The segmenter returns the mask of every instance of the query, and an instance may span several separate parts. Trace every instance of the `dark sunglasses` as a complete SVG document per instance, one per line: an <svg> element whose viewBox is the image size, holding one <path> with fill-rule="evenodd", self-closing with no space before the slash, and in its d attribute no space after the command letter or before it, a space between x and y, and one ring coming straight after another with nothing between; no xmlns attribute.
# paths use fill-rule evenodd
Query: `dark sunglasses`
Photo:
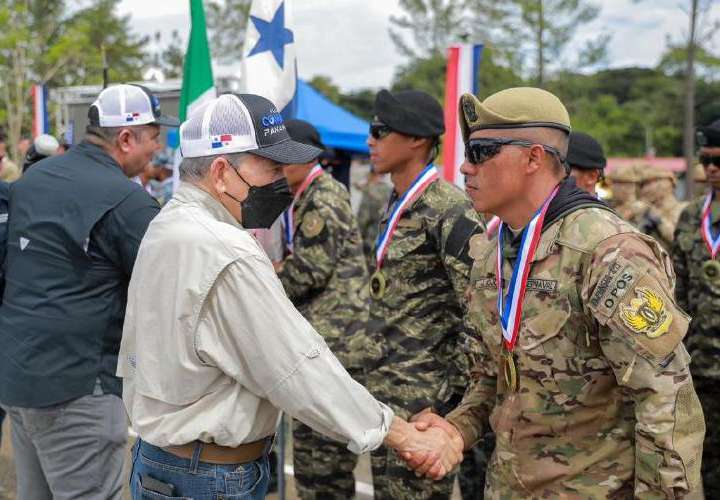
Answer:
<svg viewBox="0 0 720 500"><path fill-rule="evenodd" d="M701 165L702 163L703 167L707 167L712 164L716 166L716 167L720 167L720 156L702 155L701 154L699 158Z"/></svg>
<svg viewBox="0 0 720 500"><path fill-rule="evenodd" d="M469 140L465 147L465 156L468 161L473 164L479 165L485 162L500 153L503 146L511 145L525 147L531 147L535 145L540 145L547 152L557 157L561 164L565 164L565 159L557 149L551 146L540 144L525 140L517 139L493 138L483 138L481 139L473 139Z"/></svg>
<svg viewBox="0 0 720 500"><path fill-rule="evenodd" d="M370 136L374 138L375 140L379 140L384 138L388 136L393 130L388 126L382 123L373 123L370 125L369 132Z"/></svg>

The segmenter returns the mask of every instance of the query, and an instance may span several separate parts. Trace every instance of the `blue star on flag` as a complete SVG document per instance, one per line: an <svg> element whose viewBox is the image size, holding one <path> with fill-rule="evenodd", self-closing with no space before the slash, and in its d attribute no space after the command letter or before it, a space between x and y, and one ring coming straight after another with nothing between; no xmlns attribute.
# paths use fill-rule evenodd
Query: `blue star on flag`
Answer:
<svg viewBox="0 0 720 500"><path fill-rule="evenodd" d="M258 42L248 55L248 57L267 51L271 52L281 69L284 69L284 46L294 42L294 37L293 32L285 27L284 18L284 1L279 6L273 17L273 19L269 22L252 15L250 17L255 27L260 35Z"/></svg>

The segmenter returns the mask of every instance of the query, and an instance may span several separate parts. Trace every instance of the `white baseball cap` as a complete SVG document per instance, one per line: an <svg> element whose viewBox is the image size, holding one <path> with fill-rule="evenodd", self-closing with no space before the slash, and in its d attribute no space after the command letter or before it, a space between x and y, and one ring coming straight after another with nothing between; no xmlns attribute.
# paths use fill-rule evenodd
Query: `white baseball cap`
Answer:
<svg viewBox="0 0 720 500"><path fill-rule="evenodd" d="M251 94L224 94L196 109L180 127L180 146L183 157L187 158L244 152L264 157L283 164L306 163L315 159L323 152L318 148L292 140L286 131L283 118L271 101L263 97Z"/></svg>
<svg viewBox="0 0 720 500"><path fill-rule="evenodd" d="M120 127L153 124L172 127L177 127L181 124L177 118L162 115L158 98L145 87L133 84L119 84L104 89L90 107L88 113L88 117L91 125L103 127Z"/></svg>

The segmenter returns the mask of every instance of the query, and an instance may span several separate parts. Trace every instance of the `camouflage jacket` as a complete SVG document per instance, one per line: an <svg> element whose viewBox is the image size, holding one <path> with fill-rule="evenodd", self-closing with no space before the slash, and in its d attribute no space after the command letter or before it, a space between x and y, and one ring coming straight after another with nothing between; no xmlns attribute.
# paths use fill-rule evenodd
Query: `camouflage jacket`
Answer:
<svg viewBox="0 0 720 500"><path fill-rule="evenodd" d="M532 262L518 341L514 353L518 374L519 391L509 391L501 361L501 329L496 303L496 239L474 238L469 249L474 261L468 293L470 319L480 334L472 384L461 404L447 417L462 433L467 448L479 440L488 417L498 441L487 471L486 498L671 498L699 487L704 421L688 368L689 357L681 342L690 320L672 301L674 275L669 257L655 241L641 234L610 211L595 207L581 207L546 226ZM506 288L512 272L510 262L517 254L517 248L507 244L502 278Z"/></svg>
<svg viewBox="0 0 720 500"><path fill-rule="evenodd" d="M466 195L456 187L443 180L437 180L402 214L382 267L382 272L388 281L387 290L381 299L371 299L368 329L373 362L369 364L368 389L389 405L403 419L431 405L440 413L446 413L449 400L457 399L450 408L457 404L467 385L468 362L465 348L467 341L464 319L463 295L468 283L470 263L467 251L470 237L483 231L480 220ZM389 213L381 221L380 231L384 230Z"/></svg>
<svg viewBox="0 0 720 500"><path fill-rule="evenodd" d="M375 182L364 185L361 189L362 195L358 210L358 222L363 241L363 247L368 269L370 273L374 272L375 264L374 246L378 233L378 227L387 206L392 190L391 186L383 182Z"/></svg>
<svg viewBox="0 0 720 500"><path fill-rule="evenodd" d="M656 239L663 247L667 252L671 251L674 233L680 214L687 204L678 201L673 195L656 205L648 205L647 211L639 218L639 229L646 234Z"/></svg>
<svg viewBox="0 0 720 500"><path fill-rule="evenodd" d="M701 218L704 196L692 201L682 213L676 229L672 253L674 265L677 276L676 296L679 305L693 317L688 337L686 343L693 358L692 369L694 375L720 379L720 275L708 273L708 263L711 257L700 231ZM720 233L720 203L717 199L713 202L711 215L713 235Z"/></svg>
<svg viewBox="0 0 720 500"><path fill-rule="evenodd" d="M294 251L284 261L278 275L289 297L301 313L325 339L328 345L344 366L355 366L363 361L351 359L353 355L362 355L359 349L349 347L350 339L356 336L363 337L368 311L368 276L363 257L360 234L350 205L349 194L344 186L326 173L315 179L296 202L294 213Z"/></svg>

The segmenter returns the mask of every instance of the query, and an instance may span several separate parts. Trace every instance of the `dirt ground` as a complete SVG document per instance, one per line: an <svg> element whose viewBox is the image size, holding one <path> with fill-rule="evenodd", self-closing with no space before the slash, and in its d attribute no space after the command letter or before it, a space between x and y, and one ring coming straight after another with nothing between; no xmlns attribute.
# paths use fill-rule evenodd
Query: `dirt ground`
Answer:
<svg viewBox="0 0 720 500"><path fill-rule="evenodd" d="M9 423L6 418L2 432L3 439L0 448L0 500L16 500L15 489L15 472L12 457L12 449L10 441L10 434ZM371 491L371 476L369 460L367 456L363 456L360 461L355 471L355 475L358 482L358 489L357 500L367 500L372 498ZM286 457L286 500L297 500L292 475L292 464L291 443L288 442ZM130 438L128 445L128 456L126 464L126 471L129 471L129 462L130 452L134 439ZM453 500L461 500L456 483ZM279 495L275 493L267 496L267 500L279 500ZM124 500L131 500L126 490L124 494Z"/></svg>

